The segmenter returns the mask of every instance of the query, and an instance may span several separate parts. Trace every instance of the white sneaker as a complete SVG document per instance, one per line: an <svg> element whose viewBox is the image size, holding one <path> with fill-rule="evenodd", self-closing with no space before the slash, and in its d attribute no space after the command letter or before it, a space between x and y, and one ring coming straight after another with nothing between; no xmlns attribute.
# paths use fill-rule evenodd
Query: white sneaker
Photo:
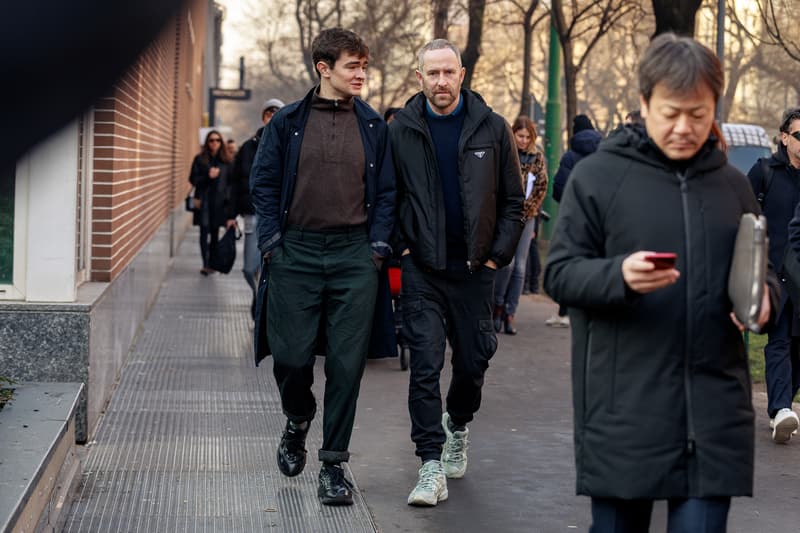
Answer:
<svg viewBox="0 0 800 533"><path fill-rule="evenodd" d="M443 467L441 462L437 460L431 460L425 462L420 469L418 482L408 497L407 502L409 505L420 506L436 506L438 502L447 500L448 496L447 483Z"/></svg>
<svg viewBox="0 0 800 533"><path fill-rule="evenodd" d="M545 320L545 325L549 326L553 326L559 323L560 317L557 315L551 315L551 317Z"/></svg>
<svg viewBox="0 0 800 533"><path fill-rule="evenodd" d="M565 317L560 317L558 322L555 326L562 328L569 328L570 326L570 320L568 316L563 316Z"/></svg>
<svg viewBox="0 0 800 533"><path fill-rule="evenodd" d="M795 412L788 408L781 408L778 412L770 424L773 429L772 440L777 443L785 443L789 441L792 435L796 433L800 424L800 420Z"/></svg>
<svg viewBox="0 0 800 533"><path fill-rule="evenodd" d="M449 426L450 418L449 414L445 412L442 417L442 425L446 435L446 440L444 444L441 459L445 474L447 478L462 478L466 472L468 460L467 456L469 429L465 427L464 431L451 431Z"/></svg>

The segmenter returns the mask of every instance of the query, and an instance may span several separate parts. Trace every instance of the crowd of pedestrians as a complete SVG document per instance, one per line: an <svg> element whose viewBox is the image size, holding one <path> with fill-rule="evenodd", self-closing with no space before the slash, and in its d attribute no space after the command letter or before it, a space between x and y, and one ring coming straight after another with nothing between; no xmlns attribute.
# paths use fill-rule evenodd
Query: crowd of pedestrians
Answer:
<svg viewBox="0 0 800 533"><path fill-rule="evenodd" d="M272 98L263 105L260 129L232 155L217 130L210 132L191 169L204 275L208 275L218 230L243 215L245 239L244 277L254 293L250 312L267 338L286 423L275 458L281 474L295 477L306 467L306 438L318 406L311 389L315 355L326 354L318 497L324 505L352 505L352 484L344 477L361 378L380 313L375 312L390 259L402 266L401 323L410 352L408 404L411 437L420 463L418 480L406 499L409 505L434 506L448 498L447 482L467 473L471 422L480 408L484 378L497 347L496 333L516 334L515 314L522 293L539 291L538 235L549 178L533 121L522 115L511 126L476 93L462 87L465 72L458 47L443 38L424 44L416 57L418 92L382 116L359 98L366 81L369 53L368 43L351 31L336 28L320 31L310 48L319 83L291 105ZM731 497L752 495L755 432L747 354L727 291L727 275L741 215L764 212L769 224L769 267L757 325L770 334L765 353L770 422L775 442L786 443L799 427L791 402L800 387L800 319L784 285L786 254L800 252L800 110L789 110L780 125L781 143L773 157L756 162L747 179L728 164L713 116L724 85L721 64L710 50L692 39L666 34L653 39L637 67L641 108L604 139L585 114L574 116L569 144L552 181L552 198L560 204L543 276L543 288L560 306L546 325L571 328L575 450L578 494L591 497L592 532L647 532L654 500L667 500L669 531L725 532ZM450 343L452 376L443 400L440 379ZM656 252L674 252L677 262L662 269L649 257Z"/></svg>

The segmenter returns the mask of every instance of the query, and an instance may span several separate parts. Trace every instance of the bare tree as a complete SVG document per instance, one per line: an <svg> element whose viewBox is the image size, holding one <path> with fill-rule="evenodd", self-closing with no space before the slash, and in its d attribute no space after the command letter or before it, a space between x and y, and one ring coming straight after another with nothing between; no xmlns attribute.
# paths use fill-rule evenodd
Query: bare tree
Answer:
<svg viewBox="0 0 800 533"><path fill-rule="evenodd" d="M309 0L295 0L295 19L297 23L299 32L298 36L301 50L309 81L314 84L318 79L311 55L311 45L315 36L324 28L332 26L341 26L343 11L342 0L325 1Z"/></svg>
<svg viewBox="0 0 800 533"><path fill-rule="evenodd" d="M754 0L757 6L763 22L765 31L771 43L781 47L789 57L796 61L800 62L800 33L797 28L797 22L800 12L797 0Z"/></svg>
<svg viewBox="0 0 800 533"><path fill-rule="evenodd" d="M637 2L632 0L572 0L570 8L565 9L563 0L551 0L551 14L562 49L564 74L566 90L566 105L568 133L571 137L572 120L577 113L577 77L596 45L614 26L622 18L640 8ZM576 57L576 46L580 42L582 53Z"/></svg>
<svg viewBox="0 0 800 533"><path fill-rule="evenodd" d="M486 0L469 0L468 7L469 26L466 46L462 52L461 57L466 73L463 84L463 88L470 88L475 67L481 55L481 45L483 30L483 22L486 5Z"/></svg>
<svg viewBox="0 0 800 533"><path fill-rule="evenodd" d="M526 115L530 112L531 102L531 60L533 52L533 34L536 27L539 23L549 15L546 11L536 18L534 16L540 3L540 0L528 0L524 2L517 0L508 0L514 10L518 12L521 16L520 21L506 22L501 22L505 24L521 25L523 34L522 67L522 86L520 90L520 115Z"/></svg>
<svg viewBox="0 0 800 533"><path fill-rule="evenodd" d="M668 32L673 32L680 35L694 36L696 14L702 3L702 0L652 0L653 9L656 22L656 28L654 36Z"/></svg>
<svg viewBox="0 0 800 533"><path fill-rule="evenodd" d="M363 0L364 9L360 10L352 24L353 30L363 37L370 47L369 88L368 100L379 110L403 102L412 93L416 83L414 68L416 53L427 27L426 9L419 6L419 2L412 0Z"/></svg>
<svg viewBox="0 0 800 533"><path fill-rule="evenodd" d="M432 0L433 28L433 38L437 39L441 38L445 39L448 37L449 17L449 10L453 0Z"/></svg>

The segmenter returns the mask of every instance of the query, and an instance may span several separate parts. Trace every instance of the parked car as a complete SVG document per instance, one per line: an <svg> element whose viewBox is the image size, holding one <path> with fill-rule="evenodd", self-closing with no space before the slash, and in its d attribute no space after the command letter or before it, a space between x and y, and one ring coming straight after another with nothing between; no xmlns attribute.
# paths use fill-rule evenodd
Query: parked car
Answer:
<svg viewBox="0 0 800 533"><path fill-rule="evenodd" d="M762 157L769 157L773 151L773 146L768 135L763 127L749 124L724 123L721 128L728 146L728 162L746 175L758 159Z"/></svg>

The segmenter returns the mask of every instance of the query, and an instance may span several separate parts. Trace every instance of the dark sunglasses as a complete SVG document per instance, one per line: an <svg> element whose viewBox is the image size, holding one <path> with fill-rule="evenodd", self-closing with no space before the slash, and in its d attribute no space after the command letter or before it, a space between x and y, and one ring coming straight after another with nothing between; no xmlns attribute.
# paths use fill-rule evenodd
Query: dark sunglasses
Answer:
<svg viewBox="0 0 800 533"><path fill-rule="evenodd" d="M222 139L218 138L210 138L208 142L222 142Z"/></svg>
<svg viewBox="0 0 800 533"><path fill-rule="evenodd" d="M793 137L797 140L800 141L800 130L793 132L788 134Z"/></svg>

